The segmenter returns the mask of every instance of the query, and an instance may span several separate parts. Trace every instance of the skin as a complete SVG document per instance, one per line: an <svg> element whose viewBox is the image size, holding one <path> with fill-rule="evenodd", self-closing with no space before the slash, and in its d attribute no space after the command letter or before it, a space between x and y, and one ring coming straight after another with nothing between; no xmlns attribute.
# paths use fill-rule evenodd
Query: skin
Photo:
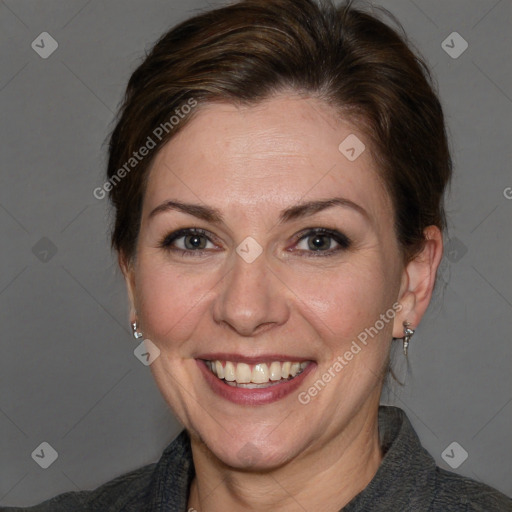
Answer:
<svg viewBox="0 0 512 512"><path fill-rule="evenodd" d="M191 435L196 476L191 489L188 505L200 511L339 510L370 483L383 457L378 441L378 405L392 337L403 337L403 321L417 327L428 305L442 253L442 237L437 227L427 227L425 249L413 260L405 264L393 227L393 206L374 165L369 147L352 163L337 148L350 133L365 141L364 135L352 124L335 118L331 109L319 100L284 92L253 107L239 107L220 103L199 107L195 117L159 152L153 163L144 200L135 260L120 259L132 305L131 320L137 320L143 334L160 348L161 354L150 367L164 398ZM274 403L256 406L234 404L212 393L194 359L201 353L215 351L253 355L285 353L317 362L299 390ZM351 345L358 335L378 320L397 301L402 310L305 406L296 397L315 383ZM204 251L186 255L159 246L162 239L179 228L202 228L212 235ZM281 211L302 202L328 199L341 196L364 209L365 215L353 207L336 206L286 222L278 222ZM294 235L316 226L337 230L352 240L349 248L341 248L332 238L322 239L331 255L313 251L308 244L315 236L297 241ZM225 220L217 224L173 209L150 216L154 208L171 199L216 208ZM249 235L264 249L253 263L247 263L234 250ZM248 442L255 457L250 463L242 455ZM184 249L183 237L173 244Z"/></svg>

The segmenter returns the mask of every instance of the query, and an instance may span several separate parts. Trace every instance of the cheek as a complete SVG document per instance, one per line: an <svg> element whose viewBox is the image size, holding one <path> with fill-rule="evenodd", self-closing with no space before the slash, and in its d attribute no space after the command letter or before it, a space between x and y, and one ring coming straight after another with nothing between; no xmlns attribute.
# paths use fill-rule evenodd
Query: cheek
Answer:
<svg viewBox="0 0 512 512"><path fill-rule="evenodd" d="M379 262L375 262L370 265L342 265L334 271L320 275L316 275L314 279L308 279L300 280L296 292L303 315L308 317L311 324L315 325L317 330L324 334L324 339L331 339L334 344L355 339L360 332L375 324L376 320L393 305L391 287L386 281L386 274Z"/></svg>
<svg viewBox="0 0 512 512"><path fill-rule="evenodd" d="M141 261L137 282L138 313L144 330L144 335L160 345L171 340L182 340L188 336L204 313L208 291L214 287L215 280L206 276L201 276L180 271L175 267L162 265Z"/></svg>

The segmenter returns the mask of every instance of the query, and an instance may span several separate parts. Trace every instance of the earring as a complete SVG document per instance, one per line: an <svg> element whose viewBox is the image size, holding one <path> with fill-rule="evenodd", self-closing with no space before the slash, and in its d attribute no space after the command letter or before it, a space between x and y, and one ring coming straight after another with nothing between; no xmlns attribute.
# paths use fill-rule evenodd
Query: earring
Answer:
<svg viewBox="0 0 512 512"><path fill-rule="evenodd" d="M414 334L416 330L410 329L410 324L406 320L403 324L404 328L403 347L404 355L407 356L407 351L409 344L410 340Z"/></svg>
<svg viewBox="0 0 512 512"><path fill-rule="evenodd" d="M137 330L137 321L133 321L131 325L132 325L132 329L134 338L137 339L141 338L143 335L142 333Z"/></svg>

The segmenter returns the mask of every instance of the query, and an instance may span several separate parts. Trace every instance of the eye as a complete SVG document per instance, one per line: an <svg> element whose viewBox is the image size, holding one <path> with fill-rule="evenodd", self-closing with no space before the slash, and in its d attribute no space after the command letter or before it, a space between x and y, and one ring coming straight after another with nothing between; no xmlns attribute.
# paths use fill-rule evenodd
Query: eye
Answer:
<svg viewBox="0 0 512 512"><path fill-rule="evenodd" d="M169 234L160 242L159 246L164 249L171 251L178 251L184 255L189 255L194 252L198 253L202 251L217 248L210 239L206 231L196 228L184 228Z"/></svg>
<svg viewBox="0 0 512 512"><path fill-rule="evenodd" d="M350 248L351 242L347 236L335 230L331 230L323 228L313 228L296 236L299 240L295 248L302 251L324 255L328 255Z"/></svg>

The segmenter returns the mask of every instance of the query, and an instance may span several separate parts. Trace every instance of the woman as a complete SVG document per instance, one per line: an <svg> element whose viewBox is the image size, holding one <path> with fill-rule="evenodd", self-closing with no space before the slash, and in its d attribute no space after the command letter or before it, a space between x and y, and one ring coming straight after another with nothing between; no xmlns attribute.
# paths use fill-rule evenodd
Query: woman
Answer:
<svg viewBox="0 0 512 512"><path fill-rule="evenodd" d="M382 386L388 372L392 340L402 340L404 354L429 304L442 254L443 193L452 173L442 111L425 66L397 33L372 16L348 6L317 5L313 0L247 0L188 19L163 37L132 76L111 142L106 187L116 212L112 239L128 288L134 337L146 340L141 356L145 358L165 399L185 428L156 463L122 476L95 490L62 495L30 510L181 511L248 510L413 511L512 510L512 501L492 488L441 469L421 446L403 410L379 405Z"/></svg>

